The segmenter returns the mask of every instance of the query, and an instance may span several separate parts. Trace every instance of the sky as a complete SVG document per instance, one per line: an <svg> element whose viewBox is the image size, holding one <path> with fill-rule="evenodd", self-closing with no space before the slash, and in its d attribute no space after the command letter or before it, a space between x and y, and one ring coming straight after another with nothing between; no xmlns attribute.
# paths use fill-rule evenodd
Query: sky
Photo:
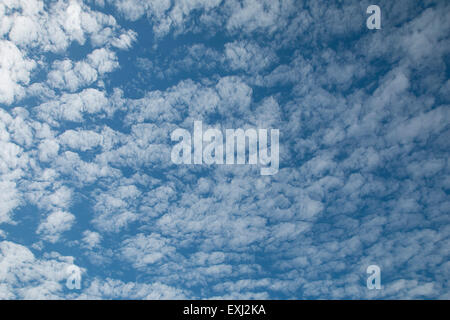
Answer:
<svg viewBox="0 0 450 320"><path fill-rule="evenodd" d="M1 0L0 13L0 299L450 299L450 173L448 159L450 147L450 3L446 1L393 1L197 0L93 0L83 1ZM171 133L179 127L192 132L194 121L202 121L204 128L279 128L279 171L273 175L261 175L257 165L182 165L171 162ZM381 9L381 29L368 30L366 8L373 3ZM369 290L366 285L368 265L381 267L381 290ZM67 286L68 270L79 269L79 288Z"/></svg>

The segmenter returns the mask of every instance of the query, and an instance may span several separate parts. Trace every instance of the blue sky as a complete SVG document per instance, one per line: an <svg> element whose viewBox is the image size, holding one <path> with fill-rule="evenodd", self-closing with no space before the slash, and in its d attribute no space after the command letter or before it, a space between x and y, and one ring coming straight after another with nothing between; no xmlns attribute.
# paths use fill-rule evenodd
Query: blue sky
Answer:
<svg viewBox="0 0 450 320"><path fill-rule="evenodd" d="M381 11L381 30L366 29L368 1L220 0L162 0L158 1L114 0L68 1L5 0L0 3L0 299L352 299L449 299L450 197L449 153L450 45L450 7L447 1L377 1ZM171 132L180 127L192 131L194 121L202 121L206 128L272 128L280 130L280 167L277 174L263 177L255 165L176 165L171 162ZM374 264L380 266L382 290L366 289L367 267ZM74 265L82 270L80 290L66 288L67 269Z"/></svg>

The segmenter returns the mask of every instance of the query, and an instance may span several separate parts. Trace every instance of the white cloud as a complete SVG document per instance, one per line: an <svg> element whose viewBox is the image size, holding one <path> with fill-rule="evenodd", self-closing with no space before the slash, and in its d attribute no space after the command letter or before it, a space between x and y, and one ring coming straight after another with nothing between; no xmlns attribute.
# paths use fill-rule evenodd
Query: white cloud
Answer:
<svg viewBox="0 0 450 320"><path fill-rule="evenodd" d="M43 236L43 239L53 243L58 241L62 233L71 229L72 226L75 221L75 216L70 213L62 211L55 211L48 215L45 220L38 226L37 233Z"/></svg>
<svg viewBox="0 0 450 320"><path fill-rule="evenodd" d="M46 102L35 108L38 114L38 117L47 122L53 126L59 126L61 120L77 122L82 122L84 118L83 114L94 114L102 112L102 111L108 115L112 115L114 111L113 106L108 105L108 100L104 92L92 88L88 88L79 93L71 94L64 94L57 100Z"/></svg>
<svg viewBox="0 0 450 320"><path fill-rule="evenodd" d="M94 279L89 286L79 297L79 299L121 299L119 298L132 299L159 300L170 300L185 299L189 297L188 292L159 282L149 283L124 282L116 279L107 278L105 279Z"/></svg>
<svg viewBox="0 0 450 320"><path fill-rule="evenodd" d="M86 39L91 39L91 44L95 46L113 46L120 49L129 49L136 39L136 33L131 30L122 30L112 16L93 11L86 5L80 1L76 0L51 2L45 6L42 0L11 0L0 4L0 59L0 102L10 104L24 97L33 70L40 69L48 62L45 53L49 51L62 54L73 41L84 46ZM116 54L105 47L94 51L85 61L73 62L68 59L53 62L53 70L49 73L48 83L55 88L66 89L73 92L81 87L92 84L105 73L113 71L118 65ZM47 89L38 87L35 83L33 89L44 93Z"/></svg>
<svg viewBox="0 0 450 320"><path fill-rule="evenodd" d="M22 98L24 94L24 90L23 86L28 84L30 80L30 72L34 69L36 65L34 61L26 58L23 54L12 42L5 40L0 40L0 102L2 103L11 104L16 98Z"/></svg>
<svg viewBox="0 0 450 320"><path fill-rule="evenodd" d="M63 145L67 146L70 148L83 151L89 150L98 146L102 144L103 139L102 135L90 130L68 130L59 136L59 139Z"/></svg>
<svg viewBox="0 0 450 320"><path fill-rule="evenodd" d="M128 32L122 34L117 38L112 41L112 45L120 49L129 49L136 40L137 38L137 33L131 30L126 31Z"/></svg>
<svg viewBox="0 0 450 320"><path fill-rule="evenodd" d="M59 149L60 148L58 142L54 140L49 139L45 139L40 143L38 148L39 152L39 160L45 162L51 161L52 160L58 155Z"/></svg>
<svg viewBox="0 0 450 320"><path fill-rule="evenodd" d="M128 19L134 21L145 15L153 22L153 31L158 37L162 37L174 29L177 30L183 30L185 24L190 18L190 14L195 10L202 10L209 11L219 6L221 1L219 0L174 1L173 4L168 0L149 2L145 2L133 0L116 0L118 1L113 1L117 9Z"/></svg>
<svg viewBox="0 0 450 320"><path fill-rule="evenodd" d="M3 240L0 244L0 277L2 280L0 287L0 298L5 299L60 299L64 297L63 292L63 287L68 276L67 269L72 263L65 258L58 255L52 257L48 259L37 259L29 249L19 244Z"/></svg>
<svg viewBox="0 0 450 320"><path fill-rule="evenodd" d="M137 187L133 185L124 185L120 186L111 186L109 191L97 191L95 208L96 216L93 220L93 222L99 230L113 232L118 232L132 222L137 220L139 215L138 214L137 206L141 193Z"/></svg>
<svg viewBox="0 0 450 320"><path fill-rule="evenodd" d="M123 43L124 40L123 35L130 35L130 31L123 32L112 16L91 10L88 6L81 1L77 0L51 2L44 7L44 2L39 0L12 0L0 4L0 14L2 22L0 33L4 35L8 34L10 40L19 46L23 47L28 46L35 47L39 47L45 51L62 52L67 49L71 42L77 41L80 44L84 44L87 38L91 38L94 45L99 46L118 41ZM13 11L17 12L13 15L8 13ZM99 38L98 34L105 35Z"/></svg>
<svg viewBox="0 0 450 320"><path fill-rule="evenodd" d="M151 234L146 236L143 234L139 234L124 241L121 251L123 257L127 260L132 263L134 267L140 269L145 268L149 265L153 265L159 262L165 258L174 254L176 249L170 245L169 241L158 234Z"/></svg>
<svg viewBox="0 0 450 320"><path fill-rule="evenodd" d="M90 222L96 231L87 230L71 242L59 241L58 246L82 245L82 251L103 273L93 278L81 294L64 294L56 276L47 276L43 266L60 263L63 258L48 254L39 260L19 245L1 244L0 265L16 254L20 256L0 287L0 297L159 298L194 297L192 293L179 288L192 287L200 297L245 298L379 298L447 298L448 257L447 195L450 184L448 172L448 122L445 61L449 51L446 34L448 5L437 3L426 10L405 0L386 4L382 33L361 32L364 13L357 1L337 5L312 2L300 8L292 1L147 2L114 1L125 18L134 19L146 15L156 35L142 53L138 68L153 72L149 78L160 72L164 80L154 85L159 90L144 91L141 77L120 79L123 89L109 88L111 72L119 68L116 49L128 49L138 37L135 32L122 30L112 16L93 11L78 1L50 3L45 13L41 1L10 1L0 3L0 30L7 56L14 57L0 67L5 80L0 103L17 105L18 98L32 95L24 107L0 111L0 223L48 213L36 228L41 239L33 247L46 251L47 241L55 242L77 222ZM281 128L281 168L274 177L262 177L250 166L173 166L170 162L170 133L176 126L191 129L193 120L202 120L205 125L230 128L249 126ZM361 280L368 263L378 263L389 277L383 293L368 293ZM157 37L197 32L196 43L183 43L172 55L160 50ZM76 61L65 58L73 53L64 51L72 42L93 46L90 53ZM125 282L111 277L120 276L132 266L140 276L151 278L151 282ZM211 44L208 37L219 30L226 31L223 51L218 36ZM129 99L132 87L142 87L143 98ZM82 204L91 215L76 217L75 204ZM30 85L34 69L45 82ZM19 223L8 228L8 236L21 231ZM37 208L14 214L21 204Z"/></svg>
<svg viewBox="0 0 450 320"><path fill-rule="evenodd" d="M261 48L258 44L240 41L236 41L234 42L225 44L225 57L230 61L231 69L240 69L252 72L259 72L263 70L273 64L277 59L276 55L268 48Z"/></svg>
<svg viewBox="0 0 450 320"><path fill-rule="evenodd" d="M87 60L92 66L98 70L99 74L103 74L112 71L119 66L118 65L116 54L113 52L104 48L95 50L87 56Z"/></svg>
<svg viewBox="0 0 450 320"><path fill-rule="evenodd" d="M82 240L84 244L88 249L93 249L94 247L98 247L102 239L102 237L99 233L88 230L87 230L83 232L83 236Z"/></svg>
<svg viewBox="0 0 450 320"><path fill-rule="evenodd" d="M282 27L287 22L288 12L293 9L294 3L291 1L269 1L246 0L241 3L234 1L229 1L225 4L230 8L231 14L226 25L227 29L232 31L241 30L250 33L256 30L269 32L269 34Z"/></svg>
<svg viewBox="0 0 450 320"><path fill-rule="evenodd" d="M216 87L221 100L219 107L219 112L223 115L229 114L230 110L238 111L245 114L247 112L251 102L252 96L252 89L243 81L238 77L225 77L221 78Z"/></svg>
<svg viewBox="0 0 450 320"><path fill-rule="evenodd" d="M73 92L83 87L93 84L99 78L106 73L111 72L119 66L115 53L109 50L103 48L101 49L97 49L90 53L85 60L74 63L68 59L53 62L52 70L48 74L48 83L51 87L66 90Z"/></svg>
<svg viewBox="0 0 450 320"><path fill-rule="evenodd" d="M11 222L10 214L20 203L20 194L16 187L16 182L4 180L0 182L0 223Z"/></svg>

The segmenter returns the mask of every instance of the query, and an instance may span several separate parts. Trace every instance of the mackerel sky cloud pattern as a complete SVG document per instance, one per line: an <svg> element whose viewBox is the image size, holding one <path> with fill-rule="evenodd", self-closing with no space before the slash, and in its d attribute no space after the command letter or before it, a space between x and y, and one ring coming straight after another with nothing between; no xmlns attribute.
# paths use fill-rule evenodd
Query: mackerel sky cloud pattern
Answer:
<svg viewBox="0 0 450 320"><path fill-rule="evenodd" d="M0 6L0 299L228 299L450 299L450 173L449 169L450 131L450 3L446 1L378 1L382 16L380 30L368 30L366 25L368 1L226 0L167 0L155 1L121 0L2 0ZM197 165L173 164L171 133L179 127L191 132L195 121L201 121L205 129L254 128L279 129L279 171L265 177L255 165ZM379 265L382 273L382 290L367 290L367 266ZM67 269L75 265L82 271L80 289L66 287Z"/></svg>

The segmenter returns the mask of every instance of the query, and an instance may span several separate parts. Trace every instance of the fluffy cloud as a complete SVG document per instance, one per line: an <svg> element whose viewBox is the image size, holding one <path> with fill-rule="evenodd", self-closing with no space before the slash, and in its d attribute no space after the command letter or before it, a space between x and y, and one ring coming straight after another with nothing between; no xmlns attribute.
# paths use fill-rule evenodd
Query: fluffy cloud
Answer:
<svg viewBox="0 0 450 320"><path fill-rule="evenodd" d="M19 194L16 187L16 183L12 181L5 180L0 182L0 192L1 190L0 197L1 202L0 211L0 223L9 222L10 220L10 213L19 205L20 201Z"/></svg>
<svg viewBox="0 0 450 320"><path fill-rule="evenodd" d="M64 295L64 285L68 275L68 268L73 265L73 257L66 257L56 254L51 255L47 258L36 258L34 254L27 248L19 244L8 241L2 241L0 244L0 278L2 279L0 287L0 296L4 299L61 299Z"/></svg>
<svg viewBox="0 0 450 320"><path fill-rule="evenodd" d="M22 98L24 94L24 90L23 86L28 84L30 80L30 73L36 65L34 61L26 58L20 50L12 42L5 40L0 40L0 102L3 103L10 104L17 98Z"/></svg>
<svg viewBox="0 0 450 320"><path fill-rule="evenodd" d="M38 115L38 117L54 126L59 126L61 121L81 122L84 118L84 114L94 114L102 112L111 115L114 111L109 104L104 92L93 88L88 88L78 93L70 94L63 94L58 100L48 101L35 108Z"/></svg>
<svg viewBox="0 0 450 320"><path fill-rule="evenodd" d="M102 238L100 234L99 233L87 230L83 233L84 236L82 240L84 244L87 248L91 249L98 246L100 243Z"/></svg>
<svg viewBox="0 0 450 320"><path fill-rule="evenodd" d="M8 36L11 41L20 46L40 47L46 51L61 52L67 49L71 42L75 41L83 45L87 37L92 37L93 45L100 46L112 41L120 41L121 31L113 17L99 12L92 11L87 5L82 2L77 0L63 1L57 1L49 4L50 10L47 9L43 1L37 0L15 0L5 2L0 5L0 13L2 16L2 27L1 31L3 36ZM7 14L14 11L18 12L14 15ZM122 33L126 35L131 33Z"/></svg>
<svg viewBox="0 0 450 320"><path fill-rule="evenodd" d="M159 262L166 257L175 253L175 248L171 246L166 239L157 234L151 234L145 237L143 234L139 234L125 241L122 250L123 257L133 264L134 268L144 268L149 265L153 265Z"/></svg>
<svg viewBox="0 0 450 320"><path fill-rule="evenodd" d="M51 70L48 75L48 83L52 88L65 89L72 92L82 87L85 87L93 83L101 76L106 73L111 72L118 67L117 57L114 52L101 48L103 49L97 49L88 55L86 60L73 63L68 59L61 61L55 61Z"/></svg>
<svg viewBox="0 0 450 320"><path fill-rule="evenodd" d="M450 183L448 168L448 78L445 61L448 54L448 4L435 1L418 4L410 1L382 2L382 30L366 30L364 23L366 3L271 1L108 1L109 14L102 14L104 1L95 1L96 12L80 1L56 1L46 7L39 1L8 1L0 4L0 102L6 105L0 111L0 223L9 223L2 235L0 263L7 279L0 284L0 296L7 298L100 298L168 299L183 298L448 298L449 255L448 198ZM170 133L179 127L191 130L195 119L218 129L255 127L280 129L280 170L275 176L262 177L255 166L172 165ZM70 291L63 286L64 268L74 260L49 251L55 242L63 250L70 250L86 268L81 291ZM383 290L372 292L365 287L366 269L371 263L381 266ZM137 30L125 30L116 23L124 19L144 20L131 24ZM16 243L29 243L36 252Z"/></svg>
<svg viewBox="0 0 450 320"><path fill-rule="evenodd" d="M120 28L113 17L99 12L94 12L86 5L80 1L76 0L51 2L45 7L43 1L37 0L26 1L22 0L1 2L0 7L0 74L0 102L10 104L25 97L25 88L30 84L32 70L41 69L44 63L48 63L45 52L63 53L73 42L83 45L90 37L92 46L112 46L121 49L128 49L136 39L136 35L132 30L125 31ZM87 62L81 61L74 63L68 59L53 62L53 72L49 72L49 84L56 88L66 89L73 91L84 85L88 85L96 81L98 76L111 71L118 66L114 53L104 48L93 51L87 58ZM25 53L28 48L32 48L29 54Z"/></svg>
<svg viewBox="0 0 450 320"><path fill-rule="evenodd" d="M59 138L62 144L67 146L70 148L79 150L84 151L92 149L101 144L102 144L103 136L93 131L87 131L89 130L80 131L68 130L59 136Z"/></svg>
<svg viewBox="0 0 450 320"><path fill-rule="evenodd" d="M241 42L234 42L232 43L227 43L225 46L225 53L226 57L230 62L231 67L234 69L242 69L248 71L255 72L259 72L273 64L277 59L276 55L268 48L260 48L257 44Z"/></svg>
<svg viewBox="0 0 450 320"><path fill-rule="evenodd" d="M75 220L75 216L71 213L60 211L56 211L48 215L45 220L38 226L37 233L43 235L43 239L54 243L54 242L58 241L62 233L69 230L72 226Z"/></svg>
<svg viewBox="0 0 450 320"><path fill-rule="evenodd" d="M122 298L133 299L156 300L170 300L185 299L189 296L185 291L157 282L149 284L147 283L123 282L119 280L107 278L109 279L95 279L79 298L82 299L118 299Z"/></svg>

